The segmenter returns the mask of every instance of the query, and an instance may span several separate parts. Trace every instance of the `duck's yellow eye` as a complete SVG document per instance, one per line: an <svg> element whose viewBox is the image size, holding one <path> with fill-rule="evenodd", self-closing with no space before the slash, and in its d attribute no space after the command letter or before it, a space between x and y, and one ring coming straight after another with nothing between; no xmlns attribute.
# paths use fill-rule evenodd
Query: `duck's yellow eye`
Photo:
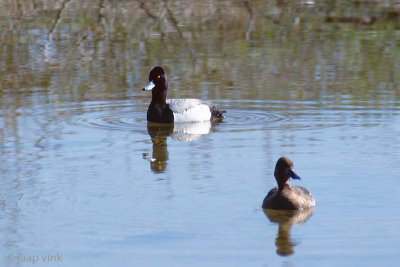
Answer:
<svg viewBox="0 0 400 267"><path fill-rule="evenodd" d="M162 76L158 75L157 78L160 78Z"/></svg>

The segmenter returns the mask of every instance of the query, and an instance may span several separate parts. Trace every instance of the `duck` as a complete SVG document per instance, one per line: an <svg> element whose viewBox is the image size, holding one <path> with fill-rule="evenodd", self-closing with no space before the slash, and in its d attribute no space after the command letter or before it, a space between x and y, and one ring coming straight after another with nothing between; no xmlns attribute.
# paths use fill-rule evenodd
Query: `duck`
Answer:
<svg viewBox="0 0 400 267"><path fill-rule="evenodd" d="M292 186L289 182L290 178L299 180L301 179L294 171L293 162L290 158L286 157L282 157L278 159L275 168L274 175L277 182L278 186L270 190L263 202L262 208L266 209L283 210L302 210L314 207L316 204L316 202L312 195L306 188L299 186Z"/></svg>
<svg viewBox="0 0 400 267"><path fill-rule="evenodd" d="M168 81L166 73L162 67L156 66L151 71L149 75L149 83L141 89L145 91L150 90L152 91L152 99L147 111L147 121L157 123L193 122L208 121L221 120L224 118L223 114L227 111L218 109L215 105L198 99L166 99L168 85Z"/></svg>

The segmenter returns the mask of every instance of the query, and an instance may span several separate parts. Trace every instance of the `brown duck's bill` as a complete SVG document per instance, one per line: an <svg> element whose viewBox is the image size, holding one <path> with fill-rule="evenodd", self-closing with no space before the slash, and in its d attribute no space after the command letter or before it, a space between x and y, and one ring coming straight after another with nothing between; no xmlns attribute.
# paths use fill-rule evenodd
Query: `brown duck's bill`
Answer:
<svg viewBox="0 0 400 267"><path fill-rule="evenodd" d="M301 179L294 171L290 169L289 172L289 174L292 179L296 179L301 180Z"/></svg>

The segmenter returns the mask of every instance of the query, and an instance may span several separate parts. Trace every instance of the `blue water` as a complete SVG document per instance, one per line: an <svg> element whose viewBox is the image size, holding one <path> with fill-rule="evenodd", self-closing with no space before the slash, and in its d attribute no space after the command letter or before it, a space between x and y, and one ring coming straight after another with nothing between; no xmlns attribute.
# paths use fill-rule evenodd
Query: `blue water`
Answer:
<svg viewBox="0 0 400 267"><path fill-rule="evenodd" d="M16 263L5 258L14 255L24 264L30 264L27 255L60 254L65 266L110 265L162 265L167 262L173 265L303 265L349 266L355 263L370 266L378 264L386 265L398 260L396 244L400 237L396 227L399 216L395 210L399 209L397 167L399 126L395 123L399 118L398 111L323 110L319 109L300 109L281 111L287 103L274 104L276 110L270 111L268 102L250 102L218 103L228 110L224 122L211 126L209 133L190 141L177 141L167 137L160 151L155 148L147 131L145 111L141 112L129 100L119 101L79 103L79 108L70 107L68 116L63 108L54 112L62 118L50 123L51 135L45 133L46 126L36 122L34 117L25 113L21 118L18 148L9 142L3 148L3 174L6 166L8 175L2 177L1 222L3 264ZM306 222L292 224L289 238L293 244L293 254L289 257L277 255L275 241L278 232L278 223L271 222L264 214L260 206L265 195L275 184L272 171L277 158L282 155L291 157L302 180L292 183L307 187L318 201L315 211ZM153 157L166 152L167 156L160 159L164 167L160 172L151 168ZM251 105L253 109L241 109Z"/></svg>
<svg viewBox="0 0 400 267"><path fill-rule="evenodd" d="M3 39L0 58L0 266L356 266L392 266L400 261L398 245L400 238L398 229L400 201L399 162L400 154L399 43L395 5L388 7L377 1L373 3L337 2L333 4L298 1L289 3L257 1L235 3L223 1L191 1L166 3L117 1L79 1L23 3L5 2L0 4L0 34ZM221 123L177 124L171 127L147 124L146 113L151 95L140 90L148 81L149 70L159 64L165 67L170 83L168 97L210 100L228 112ZM306 187L315 197L317 205L311 213L265 214L260 206L267 192L276 185L273 173L276 161L281 156L290 157L301 180L291 183Z"/></svg>

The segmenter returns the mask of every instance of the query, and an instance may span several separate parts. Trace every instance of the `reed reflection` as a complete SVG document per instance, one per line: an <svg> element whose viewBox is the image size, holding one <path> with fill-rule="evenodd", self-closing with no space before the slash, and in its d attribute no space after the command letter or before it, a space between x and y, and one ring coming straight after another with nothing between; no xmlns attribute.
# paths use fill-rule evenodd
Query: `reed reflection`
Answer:
<svg viewBox="0 0 400 267"><path fill-rule="evenodd" d="M197 140L201 136L209 133L212 125L211 121L203 121L205 122L185 123L156 123L148 122L147 126L148 134L150 135L153 145L152 156L144 154L143 156L148 159L150 163L150 167L153 172L160 173L165 171L167 166L167 162L169 158L169 154L167 146L167 137L170 137L172 140L180 142L185 142Z"/></svg>
<svg viewBox="0 0 400 267"><path fill-rule="evenodd" d="M290 236L291 230L293 224L303 223L307 221L312 215L314 211L314 207L309 209L301 210L281 210L263 209L265 214L271 222L278 223L279 227L278 232L275 243L277 248L277 254L283 256L289 256L294 254L294 246L297 246L296 242L292 241Z"/></svg>

